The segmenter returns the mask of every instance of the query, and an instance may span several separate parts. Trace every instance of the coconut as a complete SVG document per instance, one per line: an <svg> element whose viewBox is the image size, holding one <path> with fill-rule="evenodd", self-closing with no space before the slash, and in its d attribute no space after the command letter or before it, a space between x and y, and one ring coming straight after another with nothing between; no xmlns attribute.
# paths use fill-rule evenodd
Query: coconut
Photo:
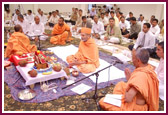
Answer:
<svg viewBox="0 0 168 115"><path fill-rule="evenodd" d="M25 67L26 66L28 62L26 60L22 60L18 62L18 65L22 67Z"/></svg>
<svg viewBox="0 0 168 115"><path fill-rule="evenodd" d="M61 64L57 63L53 65L53 70L57 72L61 71L62 67L61 68Z"/></svg>
<svg viewBox="0 0 168 115"><path fill-rule="evenodd" d="M28 74L32 77L36 77L38 73L37 72L37 71L33 69L34 70L29 71Z"/></svg>

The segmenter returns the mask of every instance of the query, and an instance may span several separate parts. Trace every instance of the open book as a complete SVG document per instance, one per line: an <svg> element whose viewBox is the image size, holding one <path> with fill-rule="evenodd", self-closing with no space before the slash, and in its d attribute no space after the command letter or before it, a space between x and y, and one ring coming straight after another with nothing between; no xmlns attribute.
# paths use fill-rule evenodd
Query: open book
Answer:
<svg viewBox="0 0 168 115"><path fill-rule="evenodd" d="M104 97L104 102L108 103L109 104L115 105L116 106L121 107L121 103L122 95L116 94L106 94L105 99Z"/></svg>

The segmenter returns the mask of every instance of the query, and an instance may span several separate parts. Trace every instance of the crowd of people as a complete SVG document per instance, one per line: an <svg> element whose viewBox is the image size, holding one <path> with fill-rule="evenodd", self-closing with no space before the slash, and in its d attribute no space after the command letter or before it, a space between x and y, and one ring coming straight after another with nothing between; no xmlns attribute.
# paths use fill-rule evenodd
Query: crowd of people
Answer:
<svg viewBox="0 0 168 115"><path fill-rule="evenodd" d="M57 45L64 45L72 40L72 31L78 31L78 33L81 33L81 41L79 45L79 49L77 53L73 55L67 57L67 61L70 67L76 65L81 73L88 73L93 72L100 66L99 59L99 55L97 46L94 39L100 39L104 41L117 44L121 44L123 39L131 39L136 40L135 44L128 47L132 52L132 60L134 65L136 69L132 73L127 67L125 70L125 75L128 82L121 82L116 85L113 92L115 94L122 94L123 96L122 106L118 107L104 102L104 98L100 100L99 105L105 110L127 110L131 111L136 110L136 111L143 110L141 111L152 110L158 110L159 102L159 96L164 101L164 41L158 42L159 35L164 35L164 19L160 23L153 14L148 23L142 13L139 18L134 17L133 12L129 12L129 16L125 16L120 10L116 4L110 8L105 5L101 8L97 9L94 7L90 10L86 16L83 15L83 10L76 8L72 8L72 13L70 16L70 20L65 20L58 10L53 11L49 13L48 17L44 15L42 10L39 8L37 14L33 14L31 10L28 10L26 15L21 14L20 10L16 9L13 17L9 9L5 12L4 19L5 23L13 23L15 32L13 33L8 41L8 44L5 53L5 57L9 57L19 51L21 51L24 53L28 53L37 50L36 45L30 45L29 39L37 41L38 39L45 40L50 37L50 43ZM158 67L154 68L148 64L149 56L156 58L160 57L160 62ZM45 34L46 25L52 28L51 34ZM74 26L72 28L66 23L70 23ZM79 30L76 28L81 28Z"/></svg>

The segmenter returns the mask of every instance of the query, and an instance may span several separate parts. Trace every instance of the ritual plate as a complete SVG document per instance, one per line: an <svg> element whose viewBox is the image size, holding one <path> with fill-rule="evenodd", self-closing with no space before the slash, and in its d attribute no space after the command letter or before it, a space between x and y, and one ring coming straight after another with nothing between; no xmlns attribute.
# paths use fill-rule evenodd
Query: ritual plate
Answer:
<svg viewBox="0 0 168 115"><path fill-rule="evenodd" d="M36 98L36 92L34 90L28 89L27 89L20 91L18 94L18 98L21 100L26 100L24 101L29 100L30 100L34 98L35 96Z"/></svg>
<svg viewBox="0 0 168 115"><path fill-rule="evenodd" d="M51 64L48 64L48 68L42 69L37 69L33 64L33 69L37 71L38 72L46 72L51 70L52 68Z"/></svg>

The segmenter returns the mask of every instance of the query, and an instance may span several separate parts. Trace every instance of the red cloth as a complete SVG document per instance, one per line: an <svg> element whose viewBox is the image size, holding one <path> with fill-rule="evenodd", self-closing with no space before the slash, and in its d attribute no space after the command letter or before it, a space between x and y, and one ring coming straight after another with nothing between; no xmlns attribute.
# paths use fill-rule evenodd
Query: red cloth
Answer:
<svg viewBox="0 0 168 115"><path fill-rule="evenodd" d="M26 54L24 55L27 55L23 57L23 56L16 55L12 55L9 59L10 62L14 63L15 66L18 66L18 62L22 60L27 60L29 64L30 63L34 63L34 61L28 61L27 59L28 55ZM44 57L47 57L41 52L39 53L43 54Z"/></svg>

